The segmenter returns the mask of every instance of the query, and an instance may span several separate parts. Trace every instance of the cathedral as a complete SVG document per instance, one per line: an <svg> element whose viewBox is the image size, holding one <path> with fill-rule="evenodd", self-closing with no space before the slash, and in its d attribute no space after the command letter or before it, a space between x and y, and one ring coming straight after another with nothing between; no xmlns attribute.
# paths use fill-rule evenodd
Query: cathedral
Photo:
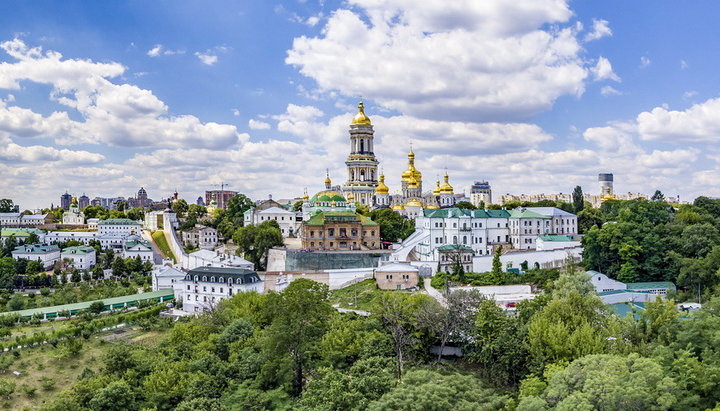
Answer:
<svg viewBox="0 0 720 411"><path fill-rule="evenodd" d="M443 184L437 179L435 189L423 192L422 173L415 167L415 155L411 148L408 154L408 166L401 176L401 189L399 194L390 194L390 190L385 181L385 177L382 173L378 173L378 162L374 153L374 131L370 118L364 113L364 106L361 101L358 105L358 112L350 124L350 153L345 163L348 170L348 179L341 189L349 201L355 201L372 208L391 208L408 217L414 217L421 213L424 208L447 208L455 206L455 199L453 187L449 184L449 175L445 172Z"/></svg>

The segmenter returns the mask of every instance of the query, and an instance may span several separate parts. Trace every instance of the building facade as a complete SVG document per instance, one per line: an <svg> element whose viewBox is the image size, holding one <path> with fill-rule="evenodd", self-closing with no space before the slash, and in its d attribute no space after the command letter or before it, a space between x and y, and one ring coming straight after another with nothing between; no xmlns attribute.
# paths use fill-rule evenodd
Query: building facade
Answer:
<svg viewBox="0 0 720 411"><path fill-rule="evenodd" d="M201 225L196 225L192 228L182 232L182 238L183 244L187 247L204 249L205 250L210 250L214 249L218 242L218 234L216 228L208 227Z"/></svg>
<svg viewBox="0 0 720 411"><path fill-rule="evenodd" d="M77 198L73 197L71 201L70 208L63 213L62 218L62 225L85 225L85 218L83 213L80 208Z"/></svg>
<svg viewBox="0 0 720 411"><path fill-rule="evenodd" d="M416 267L407 263L398 262L383 265L374 270L374 278L379 289L384 290L405 290L417 287L419 280L419 269Z"/></svg>
<svg viewBox="0 0 720 411"><path fill-rule="evenodd" d="M205 202L204 204L208 206L215 202L217 208L225 209L227 205L231 198L239 193L235 191L223 190L210 190L205 192Z"/></svg>
<svg viewBox="0 0 720 411"><path fill-rule="evenodd" d="M470 201L475 207L480 208L484 208L491 204L492 204L492 192L490 184L486 181L477 181L471 186Z"/></svg>
<svg viewBox="0 0 720 411"><path fill-rule="evenodd" d="M244 214L244 225L257 225L267 221L273 220L277 222L280 228L281 234L285 237L293 237L298 235L302 222L302 214L291 211L287 209L280 204L273 200L269 199L261 202L254 208L247 210Z"/></svg>
<svg viewBox="0 0 720 411"><path fill-rule="evenodd" d="M343 187L343 191L347 197L352 195L356 201L369 207L373 206L373 196L378 185L378 176L377 169L378 163L374 153L374 132L373 127L369 118L364 111L364 105L361 101L358 105L358 113L353 119L351 123L349 132L350 136L350 153L345 163L348 171L348 179Z"/></svg>
<svg viewBox="0 0 720 411"><path fill-rule="evenodd" d="M439 271L450 273L455 272L457 267L461 267L464 272L471 272L473 268L473 262L474 250L468 246L457 244L449 244L438 247L439 265Z"/></svg>
<svg viewBox="0 0 720 411"><path fill-rule="evenodd" d="M182 302L182 308L184 312L195 313L214 310L219 302L242 292L253 292L263 293L264 285L255 271L236 268L199 267L189 271L184 278L176 282L174 286L176 300Z"/></svg>
<svg viewBox="0 0 720 411"><path fill-rule="evenodd" d="M207 266L220 267L240 268L250 270L254 269L253 263L250 262L241 257L228 252L213 251L207 250L200 250L195 252L183 255L181 264L183 269L189 270L194 268Z"/></svg>
<svg viewBox="0 0 720 411"><path fill-rule="evenodd" d="M43 264L43 266L46 270L51 268L60 258L61 253L59 247L56 245L32 244L28 245L23 245L14 249L11 254L14 259L25 259L31 261L37 261Z"/></svg>
<svg viewBox="0 0 720 411"><path fill-rule="evenodd" d="M87 246L74 246L66 248L61 251L61 259L68 259L71 263L73 267L79 270L88 270L92 268L96 265L96 252L95 248Z"/></svg>
<svg viewBox="0 0 720 411"><path fill-rule="evenodd" d="M132 236L127 239L128 240L123 242L122 254L123 258L132 258L139 257L143 262L147 261L152 262L154 261L154 253L150 243L139 238L139 236Z"/></svg>
<svg viewBox="0 0 720 411"><path fill-rule="evenodd" d="M340 251L381 249L380 226L368 218L357 213L347 212L322 212L313 216L307 221L303 223L301 234L302 248L310 250Z"/></svg>

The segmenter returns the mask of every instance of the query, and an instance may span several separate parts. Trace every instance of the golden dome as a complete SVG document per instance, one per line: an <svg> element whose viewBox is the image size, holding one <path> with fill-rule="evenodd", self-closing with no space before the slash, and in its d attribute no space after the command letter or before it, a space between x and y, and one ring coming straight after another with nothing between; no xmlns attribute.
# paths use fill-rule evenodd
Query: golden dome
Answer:
<svg viewBox="0 0 720 411"><path fill-rule="evenodd" d="M330 188L332 183L330 178L329 175L326 175L326 178L324 182L325 186L329 189Z"/></svg>
<svg viewBox="0 0 720 411"><path fill-rule="evenodd" d="M423 203L416 199L412 199L406 203L405 207L423 207Z"/></svg>
<svg viewBox="0 0 720 411"><path fill-rule="evenodd" d="M397 204L393 206L392 209L396 211L403 210L406 208L401 204Z"/></svg>
<svg viewBox="0 0 720 411"><path fill-rule="evenodd" d="M71 199L71 204L77 204L78 202L77 196L76 198L74 195Z"/></svg>
<svg viewBox="0 0 720 411"><path fill-rule="evenodd" d="M411 150L408 154L408 167L402 174L402 180L409 182L410 178L413 177L419 182L422 181L422 174L416 169L414 164L415 156L414 152Z"/></svg>
<svg viewBox="0 0 720 411"><path fill-rule="evenodd" d="M438 209L439 207L433 204L430 204L425 207L427 209Z"/></svg>
<svg viewBox="0 0 720 411"><path fill-rule="evenodd" d="M350 201L354 201L355 199L355 197L353 193L351 191L346 197L347 200Z"/></svg>
<svg viewBox="0 0 720 411"><path fill-rule="evenodd" d="M309 199L309 195L306 193L305 193L302 198L303 201L308 201Z"/></svg>
<svg viewBox="0 0 720 411"><path fill-rule="evenodd" d="M419 183L417 179L413 174L408 180L408 185L407 183L408 188L417 188L419 187Z"/></svg>
<svg viewBox="0 0 720 411"><path fill-rule="evenodd" d="M351 123L352 124L361 124L370 125L371 123L370 119L369 118L364 112L364 105L362 101L358 103L358 113L353 119Z"/></svg>
<svg viewBox="0 0 720 411"><path fill-rule="evenodd" d="M443 194L453 194L453 188L449 183L449 177L447 173L447 171L444 177L444 183L440 188L440 193Z"/></svg>
<svg viewBox="0 0 720 411"><path fill-rule="evenodd" d="M440 180L436 180L436 188L432 191L434 195L439 196L441 192Z"/></svg>
<svg viewBox="0 0 720 411"><path fill-rule="evenodd" d="M389 189L385 183L385 179L384 174L380 174L380 179L375 191L376 194L387 194L389 193Z"/></svg>

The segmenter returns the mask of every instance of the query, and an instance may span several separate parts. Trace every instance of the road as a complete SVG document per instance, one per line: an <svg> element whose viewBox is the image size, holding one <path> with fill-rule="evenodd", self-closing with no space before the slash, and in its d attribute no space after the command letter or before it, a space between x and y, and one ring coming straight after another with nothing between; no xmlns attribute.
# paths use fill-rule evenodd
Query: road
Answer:
<svg viewBox="0 0 720 411"><path fill-rule="evenodd" d="M158 265L162 264L163 258L163 254L152 238L151 234L149 230L142 230L142 238L150 243L154 253L153 258L154 264Z"/></svg>

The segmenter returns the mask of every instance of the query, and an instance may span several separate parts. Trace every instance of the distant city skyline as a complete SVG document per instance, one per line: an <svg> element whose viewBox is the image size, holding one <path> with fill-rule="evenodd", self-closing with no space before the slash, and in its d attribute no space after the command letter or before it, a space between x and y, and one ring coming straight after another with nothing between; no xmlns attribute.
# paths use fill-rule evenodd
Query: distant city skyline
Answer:
<svg viewBox="0 0 720 411"><path fill-rule="evenodd" d="M164 198L176 190L190 202L221 184L255 199L293 197L322 189L326 168L336 185L348 180L346 167L348 127L361 98L375 128L375 152L391 193L400 192L400 177L411 142L421 171L447 170L457 192L469 194L472 183L487 179L495 194L569 193L578 184L588 193L597 193L597 173L614 173L616 192L662 193L689 201L699 195L720 196L720 151L715 143L720 125L720 79L716 74L718 56L707 52L720 31L714 21L720 6L713 2L578 2L543 0L507 2L386 0L368 3L360 1L208 2L28 2L10 0L0 18L0 197L10 197L25 210L55 205L65 190L94 197L126 196L144 186L153 198Z"/></svg>

